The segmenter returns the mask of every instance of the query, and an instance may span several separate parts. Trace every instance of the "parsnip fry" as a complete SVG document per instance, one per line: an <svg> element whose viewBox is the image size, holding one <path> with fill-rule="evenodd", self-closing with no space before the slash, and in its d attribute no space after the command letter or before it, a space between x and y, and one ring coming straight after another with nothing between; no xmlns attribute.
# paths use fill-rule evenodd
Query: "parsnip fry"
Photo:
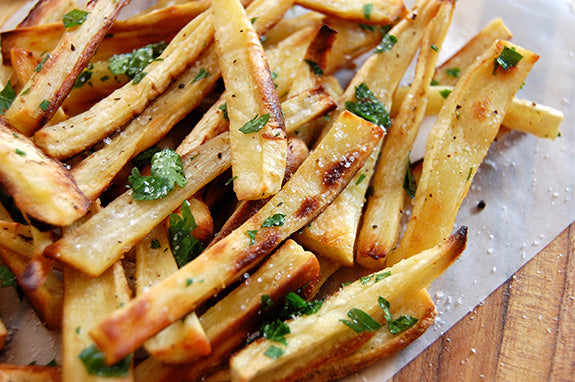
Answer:
<svg viewBox="0 0 575 382"><path fill-rule="evenodd" d="M26 16L25 19L18 24L18 28L23 28L38 25L61 21L63 15L77 7L77 3L73 0L39 0Z"/></svg>
<svg viewBox="0 0 575 382"><path fill-rule="evenodd" d="M272 47L285 39L289 38L300 31L309 27L317 27L321 25L325 16L323 14L316 12L308 12L296 17L284 18L273 27L263 36L262 41L266 48Z"/></svg>
<svg viewBox="0 0 575 382"><path fill-rule="evenodd" d="M311 9L326 14L332 15L342 19L359 23L385 25L392 24L408 13L402 0L360 0L356 1L334 0L297 0L296 3L306 8Z"/></svg>
<svg viewBox="0 0 575 382"><path fill-rule="evenodd" d="M96 276L102 273L165 218L185 200L194 194L202 187L228 168L231 160L227 135L221 135L183 158L187 182L184 188L177 187L164 198L155 200L135 201L132 197L132 190L128 191L116 199L88 221L46 249L45 255L66 263L91 276ZM107 237L106 241L97 240L103 235Z"/></svg>
<svg viewBox="0 0 575 382"><path fill-rule="evenodd" d="M0 247L10 250L30 259L34 256L34 250L32 234L29 226L11 221L0 221Z"/></svg>
<svg viewBox="0 0 575 382"><path fill-rule="evenodd" d="M153 337L147 340L144 344L145 349L158 360L170 364L180 364L202 356L208 355L211 351L211 345L201 324L196 314L192 312L182 320L176 321ZM158 225L142 240L136 246L136 269L137 295L140 295L179 269L172 253L166 232L163 225Z"/></svg>
<svg viewBox="0 0 575 382"><path fill-rule="evenodd" d="M16 133L8 127L6 121L0 117L0 178L12 196L20 209L36 219L55 225L63 226L70 224L85 213L89 205L89 201L80 191L67 170L59 163L47 156L27 138Z"/></svg>
<svg viewBox="0 0 575 382"><path fill-rule="evenodd" d="M62 371L61 367L45 366L21 366L4 364L0 364L0 380L19 382L60 382L61 380Z"/></svg>
<svg viewBox="0 0 575 382"><path fill-rule="evenodd" d="M454 2L445 2L429 25L422 41L414 80L397 116L392 123L381 151L381 159L376 169L372 184L374 192L368 199L357 241L356 256L356 262L367 268L383 268L385 264L385 257L394 248L401 229L401 220L405 195L404 182L409 164L409 155L425 114L429 84L433 75L439 53L451 21L454 6Z"/></svg>
<svg viewBox="0 0 575 382"><path fill-rule="evenodd" d="M469 188L475 174L497 132L515 93L519 89L538 56L522 48L504 41L497 41L475 64L469 67L448 98L428 138L421 177L415 197L412 215L398 249L390 255L388 263L392 264L439 243L447 237L455 220L459 207ZM497 60L504 50L519 53L522 58L506 70L497 64Z"/></svg>
<svg viewBox="0 0 575 382"><path fill-rule="evenodd" d="M178 367L170 367L150 358L136 368L136 378L140 377L151 382L174 380L198 380L206 376L243 343L250 333L259 328L262 315L266 309L262 305L262 296L267 296L272 303L279 303L288 292L294 291L306 284L313 286L319 275L319 267L318 262L313 253L305 251L292 240L288 240L249 278L200 317L200 321L205 329L213 348L213 352L208 356Z"/></svg>
<svg viewBox="0 0 575 382"><path fill-rule="evenodd" d="M512 38L512 34L504 24L501 18L497 18L487 25L458 51L440 66L438 67L434 76L434 80L440 84L454 86L458 79L457 73L464 70L468 67L480 56L497 40L508 40Z"/></svg>
<svg viewBox="0 0 575 382"><path fill-rule="evenodd" d="M78 76L87 64L95 51L99 43L104 37L123 6L127 4L128 0L100 0L88 2L84 11L88 12L85 20L82 24L67 29L55 49L51 52L45 55L42 61L35 70L34 74L24 86L24 90L20 93L6 112L5 117L14 127L26 135L30 135L48 121L60 106L72 88Z"/></svg>
<svg viewBox="0 0 575 382"><path fill-rule="evenodd" d="M282 345L269 339L262 338L252 343L234 355L230 362L233 381L276 380L296 380L334 355L352 351L371 337L374 333L373 329L362 332L353 330L342 322L348 318L348 312L357 308L381 323L385 320L383 311L378 304L378 298L382 297L392 302L397 298L410 295L427 286L453 263L465 248L467 230L464 226L442 244L385 270L381 275L389 273L386 278L373 274L342 288L324 302L320 310L313 315L303 316L287 321L290 331L285 337L288 345ZM271 345L283 351L277 358L266 355Z"/></svg>
<svg viewBox="0 0 575 382"><path fill-rule="evenodd" d="M232 153L232 171L234 175L234 190L239 200L252 200L265 198L278 192L285 170L287 147L285 124L279 100L259 38L252 24L238 0L212 0L212 7L216 44L220 66L227 91L227 101L230 124L230 142Z"/></svg>
<svg viewBox="0 0 575 382"><path fill-rule="evenodd" d="M214 293L228 285L254 266L288 236L308 223L330 203L362 165L371 152L375 143L384 133L383 129L345 111L318 147L304 162L284 187L261 210L235 231L145 294L138 297L120 311L111 315L92 331L92 336L107 355L107 361L113 362L133 350L149 337L195 308ZM187 286L185 281L191 278L205 281Z"/></svg>

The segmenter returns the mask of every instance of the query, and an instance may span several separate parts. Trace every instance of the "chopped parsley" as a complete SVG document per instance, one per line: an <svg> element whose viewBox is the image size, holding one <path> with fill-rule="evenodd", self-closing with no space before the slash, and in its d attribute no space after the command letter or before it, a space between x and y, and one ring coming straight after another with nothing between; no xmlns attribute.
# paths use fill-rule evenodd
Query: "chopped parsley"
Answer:
<svg viewBox="0 0 575 382"><path fill-rule="evenodd" d="M273 302L270 296L266 294L265 295L261 295L261 308L263 311L267 310L273 306Z"/></svg>
<svg viewBox="0 0 575 382"><path fill-rule="evenodd" d="M470 167L469 170L466 180L466 182L470 180L471 179L472 171L473 171L473 167Z"/></svg>
<svg viewBox="0 0 575 382"><path fill-rule="evenodd" d="M366 276L360 278L360 283L363 285L367 284L373 277L373 275L370 275Z"/></svg>
<svg viewBox="0 0 575 382"><path fill-rule="evenodd" d="M186 287L187 287L193 284L194 280L194 278L187 278L186 281Z"/></svg>
<svg viewBox="0 0 575 382"><path fill-rule="evenodd" d="M78 326L77 328L76 326L75 333L79 335L81 332L81 326Z"/></svg>
<svg viewBox="0 0 575 382"><path fill-rule="evenodd" d="M257 132L261 130L267 123L270 117L270 113L268 113L261 116L257 115L253 118L244 124L239 130L241 132L245 134L248 134Z"/></svg>
<svg viewBox="0 0 575 382"><path fill-rule="evenodd" d="M375 31L376 27L377 26L366 24L360 23L359 25L361 29L372 32Z"/></svg>
<svg viewBox="0 0 575 382"><path fill-rule="evenodd" d="M95 344L83 350L78 356L84 365L88 374L106 377L122 377L128 375L131 366L132 358L131 354L113 365L106 365L104 353L100 351Z"/></svg>
<svg viewBox="0 0 575 382"><path fill-rule="evenodd" d="M173 149L169 148L154 154L151 161L151 176L142 176L137 168L133 168L128 180L132 191L132 198L139 201L144 200L153 200L162 198L175 188L175 184L183 188L186 183L186 178L181 158Z"/></svg>
<svg viewBox="0 0 575 382"><path fill-rule="evenodd" d="M125 74L134 80L134 83L140 82L145 74L143 71L146 66L160 55L166 47L166 43L160 42L161 43L150 44L138 49L136 49L129 53L115 55L108 59L109 63L108 68L112 74L116 75Z"/></svg>
<svg viewBox="0 0 575 382"><path fill-rule="evenodd" d="M371 14L373 8L373 4L369 3L371 4L364 4L363 7L363 14L366 20L370 20Z"/></svg>
<svg viewBox="0 0 575 382"><path fill-rule="evenodd" d="M225 182L225 184L226 186L233 183L236 178L237 180L238 176L234 176L232 177Z"/></svg>
<svg viewBox="0 0 575 382"><path fill-rule="evenodd" d="M521 54L516 51L514 47L510 48L504 47L502 51L498 57L494 59L494 69L493 73L495 74L498 67L500 67L505 70L508 70L513 67L517 66L517 65L523 57Z"/></svg>
<svg viewBox="0 0 575 382"><path fill-rule="evenodd" d="M15 287L17 286L16 279L14 275L11 271L6 265L2 265L1 267L0 265L0 284L2 288L9 287Z"/></svg>
<svg viewBox="0 0 575 382"><path fill-rule="evenodd" d="M378 100L365 83L361 83L360 85L355 87L355 92L356 102L347 101L345 104L346 109L370 122L385 128L388 128L391 124L389 113L383 104Z"/></svg>
<svg viewBox="0 0 575 382"><path fill-rule="evenodd" d="M458 78L460 74L460 69L458 68L449 68L444 71L448 74L448 75L454 78Z"/></svg>
<svg viewBox="0 0 575 382"><path fill-rule="evenodd" d="M452 91L448 89L445 89L439 92L439 93L443 99L445 99L450 95Z"/></svg>
<svg viewBox="0 0 575 382"><path fill-rule="evenodd" d="M280 315L281 318L286 319L303 315L311 315L317 313L323 304L323 300L306 301L300 296L296 292L291 292L286 295L284 303Z"/></svg>
<svg viewBox="0 0 575 382"><path fill-rule="evenodd" d="M81 87L90 80L93 73L92 70L94 65L90 63L87 68L87 69L82 72L77 78L73 86L73 88L79 88Z"/></svg>
<svg viewBox="0 0 575 382"><path fill-rule="evenodd" d="M203 68L201 68L198 73L194 78L191 83L192 84L211 75L208 71Z"/></svg>
<svg viewBox="0 0 575 382"><path fill-rule="evenodd" d="M26 152L23 151L17 148L15 149L15 153L21 156L26 156Z"/></svg>
<svg viewBox="0 0 575 382"><path fill-rule="evenodd" d="M253 245L255 243L255 239L257 235L258 231L259 230L249 230L248 229L247 234L250 239L250 245Z"/></svg>
<svg viewBox="0 0 575 382"><path fill-rule="evenodd" d="M396 44L398 40L396 36L388 34L385 34L381 41L376 48L374 52L377 53L383 53L388 51Z"/></svg>
<svg viewBox="0 0 575 382"><path fill-rule="evenodd" d="M431 44L431 46L430 46L433 51L438 52L438 48L435 44Z"/></svg>
<svg viewBox="0 0 575 382"><path fill-rule="evenodd" d="M46 54L42 60L36 67L34 70L36 72L40 72L44 65L46 61L50 58L50 54Z"/></svg>
<svg viewBox="0 0 575 382"><path fill-rule="evenodd" d="M272 345L265 351L264 355L273 359L277 359L278 358L284 354L284 350L280 348L273 345Z"/></svg>
<svg viewBox="0 0 575 382"><path fill-rule="evenodd" d="M324 74L323 70L322 69L319 64L313 61L308 59L304 59L304 60L309 66L315 75L319 76L323 76Z"/></svg>
<svg viewBox="0 0 575 382"><path fill-rule="evenodd" d="M150 249L157 249L161 248L161 245L158 239L154 238L151 241Z"/></svg>
<svg viewBox="0 0 575 382"><path fill-rule="evenodd" d="M371 332L375 331L381 328L382 326L379 322L374 319L368 314L362 310L355 308L353 308L348 311L348 316L351 320L340 319L341 322L353 330L357 333L361 333L366 331Z"/></svg>
<svg viewBox="0 0 575 382"><path fill-rule="evenodd" d="M85 11L77 9L74 9L64 15L62 20L64 24L65 28L68 28L76 26L83 24L86 20L89 13Z"/></svg>
<svg viewBox="0 0 575 382"><path fill-rule="evenodd" d="M182 212L182 217L176 214L172 213L169 216L169 221L170 225L168 230L168 234L170 246L176 261L180 268L196 257L203 251L204 247L200 241L191 234L191 231L198 227L190 208L189 202L183 201L181 210Z"/></svg>
<svg viewBox="0 0 575 382"><path fill-rule="evenodd" d="M224 119L228 121L229 121L229 117L227 109L227 103L223 103L225 104L221 104L218 108L220 110L222 110Z"/></svg>
<svg viewBox="0 0 575 382"><path fill-rule="evenodd" d="M270 323L265 323L262 327L263 337L271 340L277 342L287 345L287 340L285 339L285 335L290 333L290 329L289 326L279 319L277 319Z"/></svg>
<svg viewBox="0 0 575 382"><path fill-rule="evenodd" d="M436 79L432 79L430 83L431 86L435 86L440 84L439 83Z"/></svg>
<svg viewBox="0 0 575 382"><path fill-rule="evenodd" d="M153 146L140 153L131 160L131 163L140 170L142 170L151 160L154 154L155 154L161 151L161 149L156 146Z"/></svg>
<svg viewBox="0 0 575 382"><path fill-rule="evenodd" d="M412 199L414 198L417 190L417 186L415 178L412 171L410 163L407 164L406 172L403 183L403 188L409 197Z"/></svg>
<svg viewBox="0 0 575 382"><path fill-rule="evenodd" d="M389 309L390 309L390 303L384 298L380 296L378 300L379 307L384 311L384 316L387 322L389 330L392 334L396 334L401 332L411 327L417 323L418 319L408 315L404 315L394 320Z"/></svg>
<svg viewBox="0 0 575 382"><path fill-rule="evenodd" d="M285 222L285 215L280 213L276 214L272 215L274 216L269 217L265 220L261 226L263 228L278 226L283 226Z"/></svg>
<svg viewBox="0 0 575 382"><path fill-rule="evenodd" d="M390 271L386 271L386 272L379 273L375 275L375 279L374 282L376 283L392 275Z"/></svg>
<svg viewBox="0 0 575 382"><path fill-rule="evenodd" d="M358 178L356 182L356 185L359 185L366 177L366 176L363 172Z"/></svg>
<svg viewBox="0 0 575 382"><path fill-rule="evenodd" d="M10 81L9 80L3 89L0 93L0 115L4 115L7 109L8 110L17 96L17 95Z"/></svg>
<svg viewBox="0 0 575 382"><path fill-rule="evenodd" d="M42 101L39 106L41 110L43 110L45 112L49 109L50 105L50 101L49 101L45 99L45 100Z"/></svg>

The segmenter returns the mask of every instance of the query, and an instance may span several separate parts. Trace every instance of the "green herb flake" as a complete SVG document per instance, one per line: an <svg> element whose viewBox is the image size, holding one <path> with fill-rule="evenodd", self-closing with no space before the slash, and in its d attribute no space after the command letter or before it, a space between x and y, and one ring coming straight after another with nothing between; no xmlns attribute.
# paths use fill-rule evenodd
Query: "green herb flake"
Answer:
<svg viewBox="0 0 575 382"><path fill-rule="evenodd" d="M73 88L80 88L90 80L93 73L91 70L84 70L77 78L73 86Z"/></svg>
<svg viewBox="0 0 575 382"><path fill-rule="evenodd" d="M191 234L191 231L198 227L190 208L189 202L185 201L182 204L182 217L176 214L171 213L169 216L169 221L168 236L171 249L177 263L180 268L199 255L203 251L204 247L200 241Z"/></svg>
<svg viewBox="0 0 575 382"><path fill-rule="evenodd" d="M498 67L500 67L506 71L513 67L517 66L517 64L522 60L523 56L515 50L515 48L504 47L502 51L498 57L494 59L494 67L493 74L495 74Z"/></svg>
<svg viewBox="0 0 575 382"><path fill-rule="evenodd" d="M366 20L370 21L371 13L373 8L373 4L369 3L371 4L364 4L363 7L363 14Z"/></svg>
<svg viewBox="0 0 575 382"><path fill-rule="evenodd" d="M225 182L225 184L226 186L232 184L235 180L236 178L237 180L238 176L234 176L232 177Z"/></svg>
<svg viewBox="0 0 575 382"><path fill-rule="evenodd" d="M191 83L192 84L211 75L208 71L203 68L202 67L194 78Z"/></svg>
<svg viewBox="0 0 575 382"><path fill-rule="evenodd" d="M273 306L273 302L270 296L266 294L265 295L261 295L261 310L263 311L267 310Z"/></svg>
<svg viewBox="0 0 575 382"><path fill-rule="evenodd" d="M45 100L42 101L39 106L41 110L43 110L45 112L49 109L50 105L50 101L49 101L45 99Z"/></svg>
<svg viewBox="0 0 575 382"><path fill-rule="evenodd" d="M448 89L445 89L439 92L439 93L443 99L445 99L450 95L452 91Z"/></svg>
<svg viewBox="0 0 575 382"><path fill-rule="evenodd" d="M252 24L254 24L258 18L259 17L252 17L254 18L250 18L252 19L250 20Z"/></svg>
<svg viewBox="0 0 575 382"><path fill-rule="evenodd" d="M258 230L249 230L248 229L247 234L250 239L250 245L253 245L255 242L256 237L258 232Z"/></svg>
<svg viewBox="0 0 575 382"><path fill-rule="evenodd" d="M367 24L360 23L359 25L361 29L367 31L372 32L376 30L376 26Z"/></svg>
<svg viewBox="0 0 575 382"><path fill-rule="evenodd" d="M351 280L343 283L341 283L340 287L342 288L352 284L353 282L354 284L354 280Z"/></svg>
<svg viewBox="0 0 575 382"><path fill-rule="evenodd" d="M126 357L113 365L107 365L105 359L104 353L99 350L95 344L83 350L78 356L84 365L88 374L104 377L122 377L128 375L129 373L132 361L132 354Z"/></svg>
<svg viewBox="0 0 575 382"><path fill-rule="evenodd" d="M105 75L101 77L100 80L102 82L104 82L110 79L111 78L107 75Z"/></svg>
<svg viewBox="0 0 575 382"><path fill-rule="evenodd" d="M277 319L270 323L265 323L262 328L263 336L264 338L287 345L287 340L285 339L285 335L290 333L290 327L282 321Z"/></svg>
<svg viewBox="0 0 575 382"><path fill-rule="evenodd" d="M280 357L284 354L284 350L280 348L273 345L272 345L265 351L264 355L270 358L275 359L276 359Z"/></svg>
<svg viewBox="0 0 575 382"><path fill-rule="evenodd" d="M270 113L268 113L261 116L257 115L253 118L244 124L239 130L241 132L245 134L248 134L257 132L261 130L267 123L270 117Z"/></svg>
<svg viewBox="0 0 575 382"><path fill-rule="evenodd" d="M50 367L54 367L57 366L57 362L56 362L55 358L53 359L44 366Z"/></svg>
<svg viewBox="0 0 575 382"><path fill-rule="evenodd" d="M81 326L78 326L77 328L76 326L75 333L79 335L81 332Z"/></svg>
<svg viewBox="0 0 575 382"><path fill-rule="evenodd" d="M161 248L161 245L159 240L155 238L154 237L151 241L150 249L157 249Z"/></svg>
<svg viewBox="0 0 575 382"><path fill-rule="evenodd" d="M115 55L108 59L109 63L108 68L113 75L125 74L130 78L134 79L134 83L139 82L145 74L141 74L146 66L155 59L160 56L167 44L160 42L160 43L150 44L138 49L136 49L129 53Z"/></svg>
<svg viewBox="0 0 575 382"><path fill-rule="evenodd" d="M360 279L361 284L364 285L368 283L373 277L373 275L370 275L362 277Z"/></svg>
<svg viewBox="0 0 575 382"><path fill-rule="evenodd" d="M473 167L470 167L469 170L466 180L466 182L470 180L472 175Z"/></svg>
<svg viewBox="0 0 575 382"><path fill-rule="evenodd" d="M356 182L356 185L359 185L366 177L366 176L363 172L358 178Z"/></svg>
<svg viewBox="0 0 575 382"><path fill-rule="evenodd" d="M383 104L378 100L365 83L361 83L360 85L355 87L355 92L356 102L347 101L345 104L346 109L355 114L367 120L368 121L387 129L391 124L389 113Z"/></svg>
<svg viewBox="0 0 575 382"><path fill-rule="evenodd" d="M454 78L458 78L460 74L460 69L458 68L449 68L444 71L448 74L448 75Z"/></svg>
<svg viewBox="0 0 575 382"><path fill-rule="evenodd" d="M64 24L65 28L68 28L76 26L83 24L86 20L89 13L85 11L77 9L74 9L63 16L62 20Z"/></svg>
<svg viewBox="0 0 575 382"><path fill-rule="evenodd" d="M419 319L407 315L403 315L398 318L394 320L392 317L390 310L390 305L389 301L384 298L380 296L378 300L378 304L383 311L389 329L392 334L397 334L411 327L417 323Z"/></svg>
<svg viewBox="0 0 575 382"><path fill-rule="evenodd" d="M17 95L10 81L9 80L3 89L0 93L0 115L4 115L7 110L9 109Z"/></svg>
<svg viewBox="0 0 575 382"><path fill-rule="evenodd" d="M2 288L11 287L15 287L17 286L16 279L14 275L11 271L6 265L2 265L1 267L0 265L0 284Z"/></svg>
<svg viewBox="0 0 575 382"><path fill-rule="evenodd" d="M135 85L141 82L142 78L143 79L147 73L148 72L141 72L137 73L133 78L132 84L133 83Z"/></svg>
<svg viewBox="0 0 575 382"><path fill-rule="evenodd" d="M438 48L435 44L431 44L431 46L430 46L433 51L438 52Z"/></svg>
<svg viewBox="0 0 575 382"><path fill-rule="evenodd" d="M46 54L42 60L36 67L34 70L36 72L40 72L42 69L46 61L50 58L50 54Z"/></svg>
<svg viewBox="0 0 575 382"><path fill-rule="evenodd" d="M396 36L388 34L386 34L376 48L374 52L377 53L383 53L389 51L396 44L398 40Z"/></svg>
<svg viewBox="0 0 575 382"><path fill-rule="evenodd" d="M409 197L412 199L414 198L417 190L417 184L414 176L412 171L410 163L408 163L407 166L403 184L403 188Z"/></svg>
<svg viewBox="0 0 575 382"><path fill-rule="evenodd" d="M316 76L323 76L324 74L323 70L322 69L319 64L313 61L308 59L304 59L304 60L309 66L313 72Z"/></svg>
<svg viewBox="0 0 575 382"><path fill-rule="evenodd" d="M379 322L374 319L368 314L361 310L356 308L352 308L348 313L349 320L340 319L341 322L353 330L357 333L361 333L366 331L371 332L375 331L381 328L382 326Z"/></svg>
<svg viewBox="0 0 575 382"><path fill-rule="evenodd" d="M392 275L390 271L388 271L386 272L379 273L375 275L375 279L374 282L376 283Z"/></svg>
<svg viewBox="0 0 575 382"><path fill-rule="evenodd" d="M156 146L153 146L140 153L131 160L131 163L136 167L141 170L149 163L154 155L155 154L161 151L161 149Z"/></svg>
<svg viewBox="0 0 575 382"><path fill-rule="evenodd" d="M220 110L222 110L224 119L227 121L229 121L229 117L227 107L227 103L223 103L225 104L221 104L218 108Z"/></svg>
<svg viewBox="0 0 575 382"><path fill-rule="evenodd" d="M285 215L280 213L276 214L272 215L274 216L269 217L265 220L261 226L263 228L278 226L283 226L285 222Z"/></svg>
<svg viewBox="0 0 575 382"><path fill-rule="evenodd" d="M137 168L132 169L132 173L129 177L129 183L132 189L132 198L136 200L153 200L162 198L175 188L175 184L183 188L186 183L186 178L181 158L173 149L169 148L164 150L157 152L152 156L150 176L142 176Z"/></svg>
<svg viewBox="0 0 575 382"><path fill-rule="evenodd" d="M311 315L317 313L323 304L323 300L319 300L307 301L297 294L297 293L291 292L286 295L285 299L284 304L280 313L280 317L283 319L291 318L303 315Z"/></svg>
<svg viewBox="0 0 575 382"><path fill-rule="evenodd" d="M21 156L26 156L26 152L23 151L17 148L15 149L15 153Z"/></svg>
<svg viewBox="0 0 575 382"><path fill-rule="evenodd" d="M193 284L194 280L194 278L187 278L186 281L186 287L187 287Z"/></svg>
<svg viewBox="0 0 575 382"><path fill-rule="evenodd" d="M431 86L435 86L439 85L439 83L436 79L432 79L430 83Z"/></svg>

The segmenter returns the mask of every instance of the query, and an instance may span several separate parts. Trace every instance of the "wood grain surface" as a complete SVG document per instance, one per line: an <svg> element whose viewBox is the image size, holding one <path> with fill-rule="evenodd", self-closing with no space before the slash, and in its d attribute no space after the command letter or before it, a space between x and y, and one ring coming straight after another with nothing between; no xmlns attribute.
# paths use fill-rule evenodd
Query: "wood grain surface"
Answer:
<svg viewBox="0 0 575 382"><path fill-rule="evenodd" d="M575 223L573 223L542 251L471 312L392 378L390 382L411 381L575 381Z"/></svg>

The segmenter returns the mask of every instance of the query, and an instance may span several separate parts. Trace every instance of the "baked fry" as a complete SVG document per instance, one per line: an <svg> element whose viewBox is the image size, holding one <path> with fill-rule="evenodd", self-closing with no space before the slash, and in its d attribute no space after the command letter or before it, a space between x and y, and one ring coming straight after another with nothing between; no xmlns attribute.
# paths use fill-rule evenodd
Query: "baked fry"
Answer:
<svg viewBox="0 0 575 382"><path fill-rule="evenodd" d="M387 25L392 24L408 13L405 6L401 0L396 0L386 1L382 0L374 1L357 1L351 2L343 0L329 0L325 1L311 0L297 0L296 3L304 7L326 14L332 15L342 19L358 23L382 25Z"/></svg>

